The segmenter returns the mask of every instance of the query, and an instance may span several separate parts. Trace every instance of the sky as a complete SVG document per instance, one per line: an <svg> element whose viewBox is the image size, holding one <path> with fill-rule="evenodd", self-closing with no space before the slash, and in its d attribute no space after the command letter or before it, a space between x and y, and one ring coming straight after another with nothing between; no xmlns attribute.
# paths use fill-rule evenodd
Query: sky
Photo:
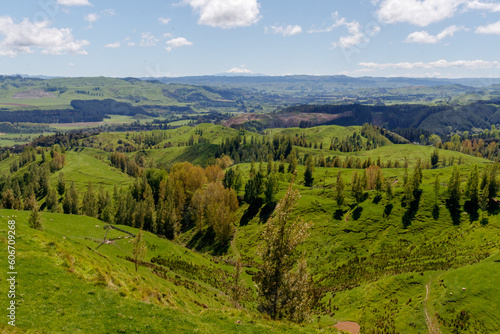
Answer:
<svg viewBox="0 0 500 334"><path fill-rule="evenodd" d="M3 2L0 11L0 74L21 74L76 77L81 76L144 77L211 75L224 73L233 74L290 75L295 74L320 75L439 77L443 78L500 77L500 0L215 0L152 0L134 1L112 0L17 0Z"/></svg>

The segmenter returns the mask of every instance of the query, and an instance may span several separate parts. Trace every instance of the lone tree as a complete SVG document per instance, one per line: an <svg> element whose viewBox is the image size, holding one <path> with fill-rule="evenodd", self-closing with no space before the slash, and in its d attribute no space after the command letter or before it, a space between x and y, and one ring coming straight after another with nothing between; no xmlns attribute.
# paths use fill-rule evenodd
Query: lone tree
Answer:
<svg viewBox="0 0 500 334"><path fill-rule="evenodd" d="M28 223L29 221L29 226L34 229L41 230L43 230L42 220L40 211L39 210L39 206L37 202L36 201L34 205L32 208L30 217Z"/></svg>
<svg viewBox="0 0 500 334"><path fill-rule="evenodd" d="M454 166L453 171L448 183L449 184L448 188L449 202L451 206L457 207L459 206L459 202L461 197L461 193L460 186L461 185L460 178L460 172L458 166Z"/></svg>
<svg viewBox="0 0 500 334"><path fill-rule="evenodd" d="M241 299L247 294L247 290L245 286L245 282L242 276L243 270L243 263L239 257L234 268L234 272L231 276L231 282L229 288L229 293L236 307Z"/></svg>
<svg viewBox="0 0 500 334"><path fill-rule="evenodd" d="M479 205L479 178L478 167L476 163L472 168L470 176L468 179L466 184L465 195L470 201L470 204L473 210L477 209Z"/></svg>
<svg viewBox="0 0 500 334"><path fill-rule="evenodd" d="M286 318L296 321L303 321L308 319L311 306L310 292L312 283L308 275L305 260L298 265L297 271L292 270L296 266L295 253L295 248L308 237L308 229L312 226L311 222L305 223L298 217L290 224L292 210L300 197L299 192L292 189L291 183L285 195L279 202L271 217L267 222L263 236L263 242L260 246L259 251L262 261L261 269L257 276L258 282L258 290L261 297L261 307L274 319Z"/></svg>
<svg viewBox="0 0 500 334"><path fill-rule="evenodd" d="M439 152L437 148L436 148L431 155L431 164L432 168L437 168L439 161Z"/></svg>
<svg viewBox="0 0 500 334"><path fill-rule="evenodd" d="M310 156L306 159L306 163L305 161L306 168L304 174L304 182L305 186L310 187L313 185L314 177L313 178L314 166L314 161L312 157Z"/></svg>
<svg viewBox="0 0 500 334"><path fill-rule="evenodd" d="M345 200L344 188L344 184L342 178L341 172L339 170L337 177L335 188L335 194L334 196L338 206L339 206L339 210L340 210Z"/></svg>
<svg viewBox="0 0 500 334"><path fill-rule="evenodd" d="M138 267L138 262L143 260L147 252L147 246L145 241L143 238L143 231L141 230L136 236L133 242L133 257L135 265L135 269L137 273Z"/></svg>

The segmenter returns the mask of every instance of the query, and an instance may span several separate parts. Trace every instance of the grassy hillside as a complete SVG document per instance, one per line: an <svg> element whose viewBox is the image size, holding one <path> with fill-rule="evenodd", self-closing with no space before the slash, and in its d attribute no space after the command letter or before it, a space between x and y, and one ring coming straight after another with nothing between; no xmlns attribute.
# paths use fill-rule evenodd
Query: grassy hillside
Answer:
<svg viewBox="0 0 500 334"><path fill-rule="evenodd" d="M40 232L29 228L27 224L29 213L10 210L0 210L2 225L2 256L6 257L6 219L16 219L18 277L17 302L17 327L20 332L50 333L57 332L78 332L91 333L112 331L120 333L133 332L163 333L167 331L178 333L211 333L220 331L230 333L266 333L272 329L276 332L307 333L315 332L314 327L302 328L291 324L271 322L254 312L233 308L226 294L196 278L204 272L219 272L230 273L231 267L214 263L207 258L168 241L147 233L145 239L149 247L147 260L159 255L178 259L178 268L165 268L165 278L156 275L151 268L141 266L136 274L133 263L122 258L131 255L132 248L129 236L118 231L111 231L106 237L113 242L96 249L104 236L103 224L98 220L86 217L47 213L43 214L45 230ZM189 273L184 268L194 267L201 270ZM136 228L120 227L132 233L137 233ZM7 304L6 294L2 294L1 302ZM3 321L0 328L11 331ZM7 288L6 281L2 280L2 291Z"/></svg>
<svg viewBox="0 0 500 334"><path fill-rule="evenodd" d="M6 256L7 230L5 221L14 217L16 224L18 280L18 332L104 332L112 328L117 332L218 332L267 333L271 331L299 333L337 332L332 326L343 321L354 321L360 325L362 333L422 333L438 328L441 333L499 333L500 292L497 286L500 267L500 210L494 199L487 211L467 212L464 190L474 164L478 164L480 175L492 162L453 151L439 150L440 168L423 170L422 184L410 204L403 205L404 168L382 168L383 177L392 185L393 199L369 189L358 204L352 196L350 183L354 172L361 174L363 169L314 167L312 187L304 186L305 165L298 165L294 186L302 195L292 214L313 223L309 238L298 249L298 254L305 254L313 278L318 300L311 322L300 326L284 322L271 321L259 312L254 277L261 261L257 250L263 239L262 232L274 208L273 204L250 206L242 201L234 222L235 232L231 241L222 250L208 231L200 232L191 224L185 224L181 235L173 241L148 233L144 234L149 252L136 274L133 262L126 259L132 252L132 239L129 234L114 230L107 232L108 243L101 244L106 233L103 222L90 217L43 212L45 230L37 231L28 227L29 211L1 210L0 239L4 245L1 256ZM226 140L241 135L261 141L265 136L209 124L148 133L103 133L82 139L78 147L68 148L65 152L66 163L61 170L50 173L50 186L55 188L60 173L64 173L67 184L74 181L82 197L89 181L111 192L116 184L124 192L136 180L110 164L110 152L120 147L135 147L124 155L146 169L152 167L168 168L177 162L188 161L205 166ZM343 138L360 130L356 127L329 126L306 129L272 129L266 136L280 134L304 136L308 142L323 141L323 149L294 146L301 156L354 158L398 162L402 165L407 157L410 178L417 158L427 163L434 148L420 145L389 145L370 150L344 153L327 149L332 138ZM245 266L243 276L249 294L238 306L231 301L228 290L236 259L241 257ZM451 160L459 166L462 195L458 212L447 203L449 179L452 174ZM345 187L346 202L340 208L334 200L336 179L340 171ZM276 198L282 198L294 175L278 172L279 188ZM249 180L251 163L240 163L229 168L240 168L243 186L238 195L243 196L244 184ZM28 163L16 172L17 178L26 178L32 168L41 164L41 154L36 154L36 161ZM0 171L7 177L12 163L21 157L14 155L0 162ZM436 198L433 182L439 175L439 193ZM138 230L128 226L117 226L135 235ZM155 144L144 144L154 136ZM192 138L196 141L194 145L186 145ZM8 303L3 293L0 301ZM196 143L202 137L208 142ZM0 287L8 289L4 280Z"/></svg>

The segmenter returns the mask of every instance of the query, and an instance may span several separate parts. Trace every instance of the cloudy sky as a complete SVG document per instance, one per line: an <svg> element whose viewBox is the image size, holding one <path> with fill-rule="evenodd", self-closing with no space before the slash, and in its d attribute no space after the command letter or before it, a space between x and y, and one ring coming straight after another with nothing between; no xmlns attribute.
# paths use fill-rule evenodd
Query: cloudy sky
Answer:
<svg viewBox="0 0 500 334"><path fill-rule="evenodd" d="M112 0L17 0L4 2L0 11L0 73L69 76L107 76L124 77L209 75L223 73L256 73L270 75L296 74L370 76L463 77L500 77L500 0L243 0L152 0L134 1Z"/></svg>

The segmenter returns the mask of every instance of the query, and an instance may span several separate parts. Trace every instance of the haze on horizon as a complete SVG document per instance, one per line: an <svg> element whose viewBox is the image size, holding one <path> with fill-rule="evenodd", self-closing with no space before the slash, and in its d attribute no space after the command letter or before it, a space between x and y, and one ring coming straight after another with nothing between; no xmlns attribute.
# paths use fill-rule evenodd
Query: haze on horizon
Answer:
<svg viewBox="0 0 500 334"><path fill-rule="evenodd" d="M0 73L75 77L84 76L137 77L187 76L222 74L241 75L259 74L277 76L290 74L367 76L378 77L500 78L499 42L500 28L500 2L488 0L376 0L302 1L272 2L260 0L214 0L148 1L147 6L142 3L111 0L104 3L93 0L44 0L37 2L23 0L4 4L0 24Z"/></svg>

